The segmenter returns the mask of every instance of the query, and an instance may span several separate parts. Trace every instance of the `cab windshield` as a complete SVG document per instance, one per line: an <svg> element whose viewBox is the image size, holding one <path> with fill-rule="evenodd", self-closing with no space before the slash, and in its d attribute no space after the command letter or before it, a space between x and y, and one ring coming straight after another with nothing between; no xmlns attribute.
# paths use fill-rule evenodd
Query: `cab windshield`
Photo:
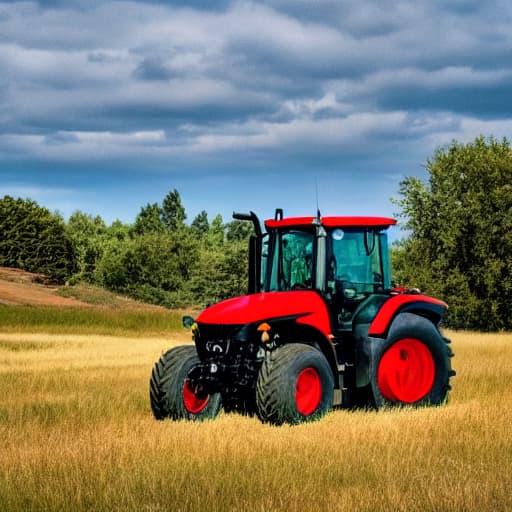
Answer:
<svg viewBox="0 0 512 512"><path fill-rule="evenodd" d="M301 289L315 289L328 295L339 294L355 299L361 299L368 294L377 292L390 287L388 251L386 234L377 230L362 228L345 229L335 228L318 230L318 239L316 227L306 228L295 228L270 230L263 238L261 256L261 276L260 291L285 291Z"/></svg>
<svg viewBox="0 0 512 512"><path fill-rule="evenodd" d="M328 237L328 251L330 264L328 280L333 282L330 288L337 288L340 282L345 284L342 286L348 286L358 294L365 294L384 289L390 284L384 282L385 274L383 264L382 251L385 240L377 231L348 231L337 228L331 231Z"/></svg>
<svg viewBox="0 0 512 512"><path fill-rule="evenodd" d="M285 291L297 289L309 289L313 287L312 279L314 264L313 260L314 250L314 233L309 231L297 230L283 231L277 231L270 241L270 252L269 256L271 259L267 263L270 267L267 271L268 286L265 287L267 291Z"/></svg>

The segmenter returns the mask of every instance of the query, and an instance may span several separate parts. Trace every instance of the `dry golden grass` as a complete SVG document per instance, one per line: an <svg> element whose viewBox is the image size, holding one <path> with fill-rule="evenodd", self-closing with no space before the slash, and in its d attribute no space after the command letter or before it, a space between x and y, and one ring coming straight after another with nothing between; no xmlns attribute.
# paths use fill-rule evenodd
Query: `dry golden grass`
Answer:
<svg viewBox="0 0 512 512"><path fill-rule="evenodd" d="M188 341L188 335L175 335L173 339L0 333L0 511L40 510L219 511L324 511L328 510L387 511L512 511L512 334L488 335L460 332L450 334L456 355L453 364L457 372L449 405L439 408L369 411L334 411L318 422L294 427L273 427L261 424L257 419L223 414L217 420L205 423L159 422L152 419L148 398L148 380L153 362L167 347Z"/></svg>

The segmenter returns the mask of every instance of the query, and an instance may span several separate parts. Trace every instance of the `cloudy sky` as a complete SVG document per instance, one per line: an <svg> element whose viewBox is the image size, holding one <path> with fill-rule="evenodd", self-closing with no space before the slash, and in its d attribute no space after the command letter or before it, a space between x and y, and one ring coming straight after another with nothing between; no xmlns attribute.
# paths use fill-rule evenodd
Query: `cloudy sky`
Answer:
<svg viewBox="0 0 512 512"><path fill-rule="evenodd" d="M35 2L0 1L0 195L27 196L67 217L76 209L102 216L108 223L117 218L131 223L143 204L161 201L169 189L179 190L190 220L204 208L211 218L220 212L227 222L233 210L254 210L263 217L272 216L275 206L297 216L316 212L316 189L322 214L393 214L396 210L389 199L397 194L399 181L409 174L425 178L424 163L437 147L448 145L452 140L469 141L479 135L512 136L512 3L508 0L424 0L406 1L370 0L158 1L55 0Z"/></svg>

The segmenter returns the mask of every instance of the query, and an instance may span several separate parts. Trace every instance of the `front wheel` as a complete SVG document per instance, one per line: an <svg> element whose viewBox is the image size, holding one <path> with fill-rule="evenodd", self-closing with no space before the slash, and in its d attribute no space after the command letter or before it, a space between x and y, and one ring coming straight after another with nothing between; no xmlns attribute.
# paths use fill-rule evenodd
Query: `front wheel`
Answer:
<svg viewBox="0 0 512 512"><path fill-rule="evenodd" d="M334 381L331 369L324 355L318 350L310 346L302 344L288 344L268 353L258 375L256 400L258 416L264 422L280 425L284 423L295 424L319 418L332 408Z"/></svg>
<svg viewBox="0 0 512 512"><path fill-rule="evenodd" d="M219 393L207 394L201 389L192 386L188 378L189 371L199 363L195 347L185 345L176 347L163 354L153 367L150 382L150 404L154 417L159 420L169 418L176 420L182 419L195 420L213 419L217 416L221 407L221 398Z"/></svg>

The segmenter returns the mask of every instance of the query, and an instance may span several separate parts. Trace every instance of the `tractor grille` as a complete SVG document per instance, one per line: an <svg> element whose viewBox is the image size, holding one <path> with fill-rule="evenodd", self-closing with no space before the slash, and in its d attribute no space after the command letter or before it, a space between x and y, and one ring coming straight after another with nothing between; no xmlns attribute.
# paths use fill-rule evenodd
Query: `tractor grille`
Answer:
<svg viewBox="0 0 512 512"><path fill-rule="evenodd" d="M243 332L243 325L226 325L204 324L198 323L199 332L195 336L196 349L201 362L195 371L197 380L206 388L214 392L219 391L222 395L223 406L226 411L235 410L250 412L255 410L256 382L263 359L264 351L259 342L256 331L253 333Z"/></svg>
<svg viewBox="0 0 512 512"><path fill-rule="evenodd" d="M230 371L239 372L241 367L252 372L256 370L255 363L258 369L261 364L255 362L262 357L258 355L262 350L261 346L255 338L239 340L241 325L231 325L199 324L199 333L195 338L196 350L201 361L206 363L214 361L221 364L226 368L230 367Z"/></svg>
<svg viewBox="0 0 512 512"><path fill-rule="evenodd" d="M232 336L238 331L241 326L235 325L198 324L199 329L199 333L195 338L196 348L200 359L203 361L214 358L224 358L233 352L232 346L233 344Z"/></svg>

